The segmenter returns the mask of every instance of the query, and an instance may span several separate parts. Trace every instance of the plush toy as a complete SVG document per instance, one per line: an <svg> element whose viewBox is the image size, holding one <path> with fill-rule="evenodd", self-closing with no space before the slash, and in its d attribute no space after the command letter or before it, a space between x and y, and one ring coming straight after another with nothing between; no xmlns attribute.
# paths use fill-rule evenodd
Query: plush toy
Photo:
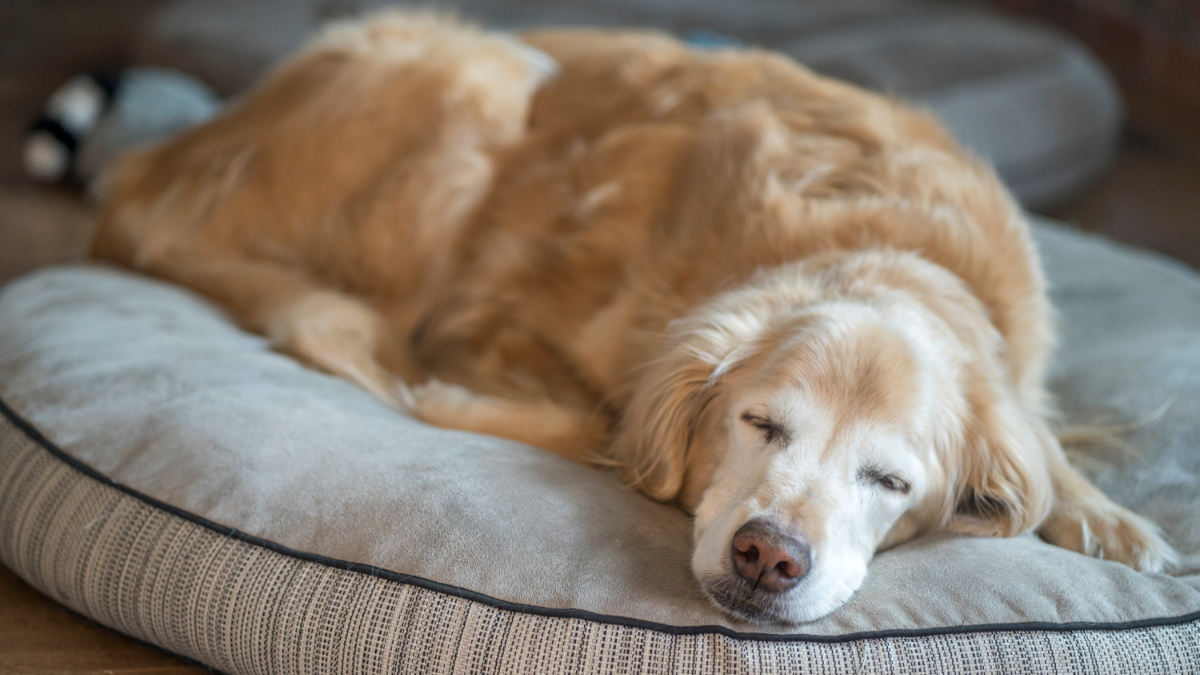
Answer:
<svg viewBox="0 0 1200 675"><path fill-rule="evenodd" d="M88 185L111 160L124 151L142 144L157 141L208 119L222 103L209 88L195 78L170 70L136 68L118 74L84 73L76 75L54 92L40 116L31 126L23 147L24 171L35 180L48 183L77 182Z"/></svg>

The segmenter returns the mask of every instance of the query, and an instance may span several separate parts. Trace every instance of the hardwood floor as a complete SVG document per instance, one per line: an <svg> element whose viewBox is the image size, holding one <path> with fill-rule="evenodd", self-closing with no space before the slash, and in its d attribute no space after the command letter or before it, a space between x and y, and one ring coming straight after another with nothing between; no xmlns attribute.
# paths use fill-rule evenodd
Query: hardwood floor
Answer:
<svg viewBox="0 0 1200 675"><path fill-rule="evenodd" d="M206 671L156 649L134 641L89 620L42 596L5 567L0 566L0 673L10 675L203 675Z"/></svg>
<svg viewBox="0 0 1200 675"><path fill-rule="evenodd" d="M93 210L74 192L64 189L50 189L18 182L7 184L0 182L0 284L43 266L60 263L83 260L94 222Z"/></svg>

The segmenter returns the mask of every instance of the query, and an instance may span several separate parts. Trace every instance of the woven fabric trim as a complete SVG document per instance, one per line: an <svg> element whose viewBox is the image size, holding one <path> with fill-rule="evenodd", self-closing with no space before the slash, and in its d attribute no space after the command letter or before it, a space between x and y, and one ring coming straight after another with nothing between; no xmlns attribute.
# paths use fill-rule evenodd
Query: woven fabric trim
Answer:
<svg viewBox="0 0 1200 675"><path fill-rule="evenodd" d="M1167 673L1200 671L1200 617L1176 617L1163 624L1069 630L1020 628L920 635L844 636L836 642L809 639L759 640L715 631L678 633L578 616L520 611L475 599L447 586L439 590L373 568L306 559L256 544L233 530L183 517L72 462L5 407L0 426L0 561L47 596L113 629L229 674L308 673L576 673L939 672L988 673L1017 669L1022 672Z"/></svg>

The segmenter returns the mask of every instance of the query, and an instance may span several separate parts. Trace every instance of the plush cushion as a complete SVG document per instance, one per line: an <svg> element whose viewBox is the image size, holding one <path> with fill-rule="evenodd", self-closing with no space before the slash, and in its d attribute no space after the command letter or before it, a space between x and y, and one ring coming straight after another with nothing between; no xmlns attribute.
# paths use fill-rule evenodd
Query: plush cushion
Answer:
<svg viewBox="0 0 1200 675"><path fill-rule="evenodd" d="M46 594L106 625L228 673L387 672L757 672L769 665L812 664L835 671L852 663L871 670L980 672L1051 665L1059 672L1182 672L1200 665L1200 419L1200 279L1182 266L1046 225L1037 232L1062 316L1063 342L1053 383L1073 421L1113 424L1163 414L1125 437L1131 449L1093 449L1081 465L1110 496L1159 522L1183 555L1176 575L1146 574L1053 547L1029 535L1009 540L936 535L878 554L862 587L847 605L822 620L792 628L731 621L703 599L689 572L690 522L686 514L625 489L614 476L511 441L429 427L393 412L346 383L302 367L229 323L216 308L187 291L123 271L85 265L44 270L12 283L0 298L0 560Z"/></svg>
<svg viewBox="0 0 1200 675"><path fill-rule="evenodd" d="M1012 19L976 6L917 0L651 0L458 0L420 4L453 6L469 16L509 30L541 25L650 26L684 35L703 33L728 44L752 44L785 51L815 70L906 99L931 110L971 149L995 165L999 174L1027 208L1041 208L1069 198L1091 182L1113 157L1123 113L1116 88L1099 61L1074 39L1054 29ZM391 4L390 0L260 0L171 0L159 8L137 48L142 61L175 68L203 77L227 94L249 87L270 64L296 48L325 20Z"/></svg>

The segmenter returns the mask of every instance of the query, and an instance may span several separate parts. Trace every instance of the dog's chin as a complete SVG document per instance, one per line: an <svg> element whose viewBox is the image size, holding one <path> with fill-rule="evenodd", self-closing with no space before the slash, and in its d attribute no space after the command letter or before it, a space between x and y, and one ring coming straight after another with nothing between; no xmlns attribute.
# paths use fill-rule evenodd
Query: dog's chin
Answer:
<svg viewBox="0 0 1200 675"><path fill-rule="evenodd" d="M805 582L785 593L777 593L754 588L753 584L732 573L712 574L700 579L701 587L708 598L720 609L733 618L760 624L775 624L790 625L806 623L820 619L843 605L853 593L853 588L846 593L820 594L824 597L809 597L815 595Z"/></svg>

